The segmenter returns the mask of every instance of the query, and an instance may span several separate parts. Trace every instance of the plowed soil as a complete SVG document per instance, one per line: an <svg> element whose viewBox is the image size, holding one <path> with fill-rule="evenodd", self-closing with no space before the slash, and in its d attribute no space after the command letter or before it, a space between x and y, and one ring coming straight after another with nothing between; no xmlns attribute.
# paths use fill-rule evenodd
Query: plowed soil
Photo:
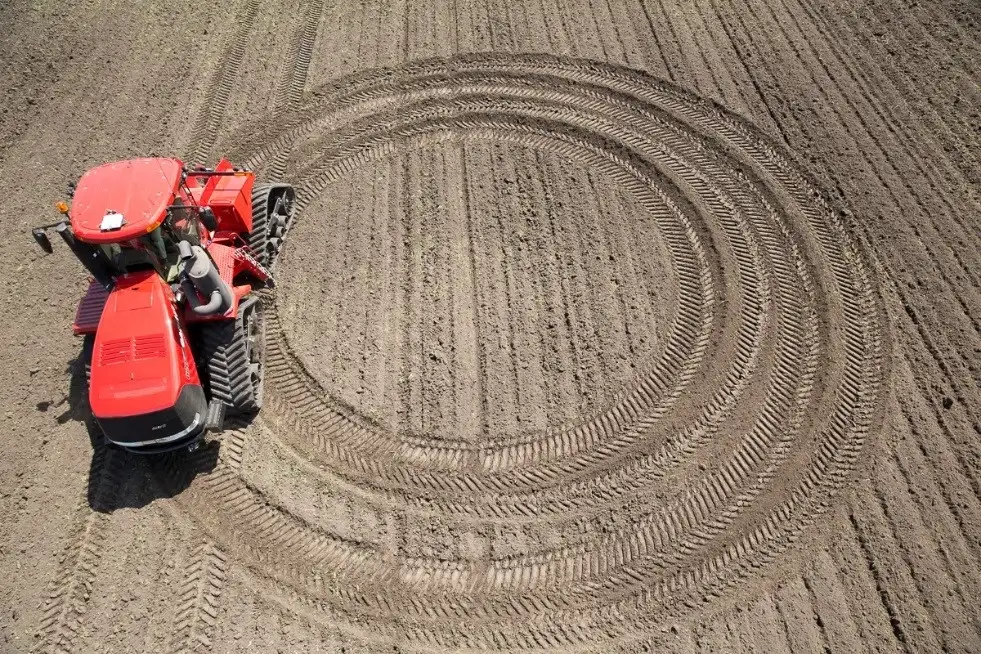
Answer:
<svg viewBox="0 0 981 654"><path fill-rule="evenodd" d="M562 0L410 3L236 2L185 5L154 2L14 5L0 7L0 220L7 228L2 418L8 432L0 462L0 650L14 652L464 652L981 652L981 229L981 9L971 1ZM31 243L28 227L50 221L66 185L95 163L149 153L211 163L220 155L297 188L300 208L266 301L266 403L256 419L233 423L196 452L144 459L105 448L90 425L70 324L86 277L64 248L44 257Z"/></svg>

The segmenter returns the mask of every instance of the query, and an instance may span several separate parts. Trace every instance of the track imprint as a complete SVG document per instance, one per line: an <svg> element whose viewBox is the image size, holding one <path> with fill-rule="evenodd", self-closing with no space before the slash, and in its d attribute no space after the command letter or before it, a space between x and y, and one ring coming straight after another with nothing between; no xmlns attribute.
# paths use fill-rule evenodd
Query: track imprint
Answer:
<svg viewBox="0 0 981 654"><path fill-rule="evenodd" d="M268 310L266 404L258 422L231 435L233 451L177 498L228 558L238 560L329 621L420 648L541 648L622 638L716 597L758 571L799 537L846 483L877 422L885 364L884 324L870 269L835 212L790 157L747 122L660 79L608 64L543 56L475 55L361 73L332 83L224 144L238 160L297 184L300 212L279 268L280 284ZM353 525L343 518L352 504L375 519Z"/></svg>

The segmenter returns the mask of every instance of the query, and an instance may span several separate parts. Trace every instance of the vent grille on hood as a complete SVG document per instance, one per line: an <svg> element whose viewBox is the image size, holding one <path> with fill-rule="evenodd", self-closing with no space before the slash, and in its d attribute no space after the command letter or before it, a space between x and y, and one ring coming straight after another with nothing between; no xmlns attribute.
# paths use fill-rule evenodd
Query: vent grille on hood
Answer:
<svg viewBox="0 0 981 654"><path fill-rule="evenodd" d="M132 360L140 360L166 357L165 339L161 333L130 338L109 340L102 344L100 359L100 365L107 365L126 362Z"/></svg>
<svg viewBox="0 0 981 654"><path fill-rule="evenodd" d="M101 347L100 364L105 365L120 363L128 361L132 358L132 339L115 339L104 342Z"/></svg>
<svg viewBox="0 0 981 654"><path fill-rule="evenodd" d="M136 337L134 346L136 359L144 359L165 357L166 355L164 338L162 334L151 335Z"/></svg>

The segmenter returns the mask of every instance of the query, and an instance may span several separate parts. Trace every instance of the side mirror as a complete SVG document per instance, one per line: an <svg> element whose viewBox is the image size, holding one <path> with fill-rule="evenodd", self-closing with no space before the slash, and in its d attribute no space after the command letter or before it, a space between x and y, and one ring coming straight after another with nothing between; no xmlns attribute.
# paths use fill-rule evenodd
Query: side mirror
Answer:
<svg viewBox="0 0 981 654"><path fill-rule="evenodd" d="M38 245L45 253L50 254L53 252L53 248L49 238L44 229L40 228L33 228L32 233L34 239Z"/></svg>

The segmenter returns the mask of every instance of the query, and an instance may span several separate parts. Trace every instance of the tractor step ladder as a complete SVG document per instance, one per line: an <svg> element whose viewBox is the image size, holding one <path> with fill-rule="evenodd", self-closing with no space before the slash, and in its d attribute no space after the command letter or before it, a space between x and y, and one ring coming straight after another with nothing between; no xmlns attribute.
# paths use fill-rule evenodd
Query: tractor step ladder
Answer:
<svg viewBox="0 0 981 654"><path fill-rule="evenodd" d="M259 262L249 251L248 247L237 247L234 252L234 256L236 260L243 262L252 274L262 281L268 281L270 286L274 286L274 281L272 277L272 273Z"/></svg>
<svg viewBox="0 0 981 654"><path fill-rule="evenodd" d="M219 432L223 430L227 406L221 401L213 398L208 405L205 426L205 430L213 432Z"/></svg>

